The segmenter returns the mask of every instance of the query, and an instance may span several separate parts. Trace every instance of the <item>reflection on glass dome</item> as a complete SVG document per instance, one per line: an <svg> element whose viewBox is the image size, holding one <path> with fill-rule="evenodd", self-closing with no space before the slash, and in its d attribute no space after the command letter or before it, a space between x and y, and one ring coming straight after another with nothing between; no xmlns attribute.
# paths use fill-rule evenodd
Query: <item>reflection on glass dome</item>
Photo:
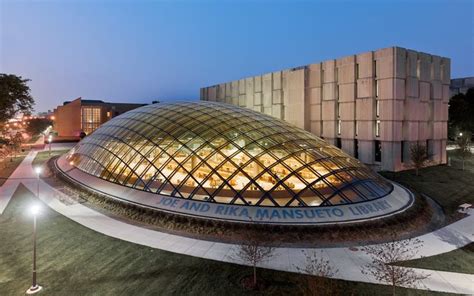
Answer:
<svg viewBox="0 0 474 296"><path fill-rule="evenodd" d="M68 156L70 163L85 172L111 182L146 191L180 198L228 204L265 206L323 206L351 203L374 199L387 195L392 189L392 185L355 159L310 133L277 119L248 109L226 104L204 101L167 104L152 104L125 113L109 121L79 143Z"/></svg>

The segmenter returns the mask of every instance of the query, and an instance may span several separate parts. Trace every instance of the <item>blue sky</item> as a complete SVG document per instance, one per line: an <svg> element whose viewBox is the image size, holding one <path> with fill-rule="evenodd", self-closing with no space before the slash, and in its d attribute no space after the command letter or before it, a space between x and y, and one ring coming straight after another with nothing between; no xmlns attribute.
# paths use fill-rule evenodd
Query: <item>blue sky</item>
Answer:
<svg viewBox="0 0 474 296"><path fill-rule="evenodd" d="M394 45L452 58L452 77L474 76L474 0L418 1L94 1L18 1L0 0L0 72L17 74L31 79L32 93L37 102L36 111L44 111L75 97L121 102L150 102L156 99L161 100L198 99L200 87L285 68L293 67Z"/></svg>

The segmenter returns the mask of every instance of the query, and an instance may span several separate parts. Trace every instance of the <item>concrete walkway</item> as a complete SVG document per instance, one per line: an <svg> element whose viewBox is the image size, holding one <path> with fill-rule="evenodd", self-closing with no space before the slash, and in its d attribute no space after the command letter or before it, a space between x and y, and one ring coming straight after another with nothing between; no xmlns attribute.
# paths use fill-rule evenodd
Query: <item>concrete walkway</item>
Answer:
<svg viewBox="0 0 474 296"><path fill-rule="evenodd" d="M40 180L40 199L55 211L84 226L106 235L134 243L181 254L226 262L244 264L233 259L233 255L238 246L234 244L219 243L173 235L143 228L116 220L77 203L67 205L59 201L63 194ZM297 248L277 248L274 257L267 262L263 263L260 267L283 271L298 272L296 267L304 267L306 263L303 251L321 250L333 267L340 271L333 278L372 283L381 283L373 278L361 273L361 267L370 262L370 258L362 251L352 251L348 248L327 248L319 249ZM461 220L436 231L417 237L425 243L419 253L419 257L431 256L451 251L474 241L474 213L471 209L471 215ZM432 275L424 281L416 288L427 290L466 294L474 294L474 275L430 270L413 269L417 272ZM37 182L31 164L37 152L31 152L14 173L25 178L22 182L31 192L36 192ZM0 205L5 203L4 199L6 194L13 194L14 190L10 187L3 190L3 186L0 190ZM18 186L19 180L12 180L11 187L16 181ZM0 206L0 213L4 210Z"/></svg>

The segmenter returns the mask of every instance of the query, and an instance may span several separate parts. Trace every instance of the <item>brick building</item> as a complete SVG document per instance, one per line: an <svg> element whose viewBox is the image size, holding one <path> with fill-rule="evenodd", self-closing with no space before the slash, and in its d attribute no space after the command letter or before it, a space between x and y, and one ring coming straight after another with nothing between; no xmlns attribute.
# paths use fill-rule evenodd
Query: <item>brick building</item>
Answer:
<svg viewBox="0 0 474 296"><path fill-rule="evenodd" d="M83 100L82 98L78 98L72 101L68 101L54 109L54 129L60 138L78 138L82 131L89 135L102 124L114 117L128 111L146 105L144 104L112 103L104 102L100 100Z"/></svg>

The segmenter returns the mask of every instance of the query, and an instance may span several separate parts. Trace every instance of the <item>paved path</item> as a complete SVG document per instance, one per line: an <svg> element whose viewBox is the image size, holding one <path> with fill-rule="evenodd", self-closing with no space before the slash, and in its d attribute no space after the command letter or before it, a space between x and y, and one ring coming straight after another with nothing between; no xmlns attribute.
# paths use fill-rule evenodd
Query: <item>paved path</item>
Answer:
<svg viewBox="0 0 474 296"><path fill-rule="evenodd" d="M58 197L64 195L43 181L40 181L40 199L54 210L78 223L96 231L112 237L142 245L177 253L214 260L244 264L236 261L232 255L238 247L234 244L219 243L173 235L143 228L116 220L77 203L67 205L59 201ZM305 263L305 258L302 251L321 250L334 267L340 271L333 278L372 283L379 283L376 279L361 273L361 267L369 262L368 256L360 251L352 251L347 248L323 248L319 249L297 248L277 248L275 256L270 260L260 265L260 267L283 271L298 272L296 266L303 267ZM433 232L417 237L425 243L418 256L431 256L451 251L474 241L474 211L469 216L452 224ZM413 269L417 272L432 274L429 278L423 281L417 288L421 289L466 294L474 294L474 275L430 270ZM30 164L37 152L31 152L15 172L27 179L21 182L32 192L36 192L37 184L34 173ZM12 189L7 189L5 193L13 193Z"/></svg>

